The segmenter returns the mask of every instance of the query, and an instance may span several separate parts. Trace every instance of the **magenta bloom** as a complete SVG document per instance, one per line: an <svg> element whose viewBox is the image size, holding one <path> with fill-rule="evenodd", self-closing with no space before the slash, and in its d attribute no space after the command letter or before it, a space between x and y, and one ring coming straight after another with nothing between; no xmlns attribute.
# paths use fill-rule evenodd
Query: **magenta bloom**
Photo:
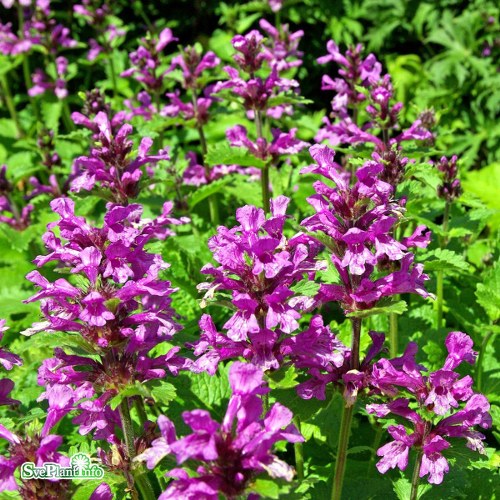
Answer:
<svg viewBox="0 0 500 500"><path fill-rule="evenodd" d="M261 366L277 367L273 352L277 352L275 344L282 334L289 334L299 327L300 310L311 308L314 304L314 299L304 296L296 296L289 287L307 275L312 280L316 271L321 268L321 263L313 261L320 246L310 238L300 234L287 241L283 234L288 198L281 196L271 201L271 217L266 220L263 210L250 205L237 209L236 218L240 225L230 229L220 226L217 234L208 241L219 267L207 264L201 272L213 276L213 281L200 284L198 288L207 291L204 298L211 298L216 290L227 290L231 292L236 311L223 326L227 331L226 341L210 323L204 322L202 340L195 344L198 356L214 348L220 354L208 353L212 372L219 359L227 359L229 351L220 352L225 344L234 349L234 355L239 355L242 349L251 349L255 356L254 361ZM252 346L243 347L250 342Z"/></svg>
<svg viewBox="0 0 500 500"><path fill-rule="evenodd" d="M486 428L490 428L492 420L489 414L490 405L485 396L472 392L472 379L468 376L461 378L459 374L453 371L462 361L473 363L477 354L472 349L472 340L466 334L459 332L451 332L446 339L448 354L443 368L424 376L420 373L426 369L414 361L417 349L415 344L410 344L402 357L389 360L382 359L373 366L370 383L373 388L393 398L400 391L410 395L411 399L404 397L394 399L388 403L367 405L367 411L381 418L393 414L404 418L414 427L410 435L404 425L390 426L388 430L394 440L380 448L377 453L381 458L376 467L382 474L395 467L403 470L407 467L410 448L418 448L423 452L420 470L420 477L428 476L429 483L440 484L444 476L449 470L449 463L442 452L451 446L446 438L465 438L467 448L484 453L483 441L486 437L472 428L477 425Z"/></svg>
<svg viewBox="0 0 500 500"><path fill-rule="evenodd" d="M166 417L161 416L158 421L161 433L161 437L153 442L151 447L136 459L146 461L149 468L154 468L163 457L174 454L179 465L188 460L199 462L196 476L191 477L181 468L172 470L166 474L174 479L159 499L203 498L217 500L219 493L229 497L234 497L245 493L255 478L266 471L270 476L291 481L293 477L293 469L272 453L272 447L277 441L300 442L303 438L292 423L292 413L279 403L274 404L263 418L261 395L269 391L264 385L262 371L253 365L236 362L232 366L229 373L230 384L233 392L223 421L219 423L212 419L209 413L203 410L195 410L183 413L184 422L192 429L193 434L177 439L173 423Z"/></svg>
<svg viewBox="0 0 500 500"><path fill-rule="evenodd" d="M420 237L426 228L421 227L410 237L400 242L394 239L393 229L404 208L393 199L394 187L380 178L384 170L383 164L370 160L356 171L357 182L351 187L348 176L334 160L334 151L327 147L317 145L310 148L310 152L317 164L303 169L303 173L315 173L335 183L335 188L319 180L313 184L316 194L307 199L316 213L303 221L302 225L310 232L319 233L318 239L329 242L328 246L332 252L331 260L339 274L341 284L322 284L318 298L323 302L340 301L346 311L372 308L380 298L402 293L417 293L425 297L429 296L423 284L428 278L423 272L423 265L413 265L413 256L407 249L413 246L424 246L429 240L429 233ZM381 270L388 267L392 272L381 276L375 273L377 266Z"/></svg>
<svg viewBox="0 0 500 500"><path fill-rule="evenodd" d="M132 127L127 124L121 126L118 131L114 132L108 115L101 110L95 117L93 121L98 130L95 147L91 151L91 156L82 156L76 159L73 166L74 172L71 187L72 192L88 191L92 190L96 184L110 192L114 201L123 205L130 199L138 196L140 189L139 183L143 174L142 166L146 165L154 165L161 160L168 160L169 156L166 151L160 150L157 155L148 154L154 141L148 137L144 137L139 145L137 158L133 160L129 159L127 155L132 151L133 143L128 137L132 131ZM83 115L73 113L73 118L86 120Z"/></svg>

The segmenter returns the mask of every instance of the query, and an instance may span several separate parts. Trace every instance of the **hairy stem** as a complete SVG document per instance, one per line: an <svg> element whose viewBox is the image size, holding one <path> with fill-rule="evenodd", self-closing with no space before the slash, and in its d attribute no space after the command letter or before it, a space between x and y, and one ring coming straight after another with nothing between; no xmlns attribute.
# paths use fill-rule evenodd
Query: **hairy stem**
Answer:
<svg viewBox="0 0 500 500"><path fill-rule="evenodd" d="M41 122L41 118L37 103L35 99L31 97L28 93L29 89L33 86L29 61L29 57L27 52L22 52L22 61L24 81L26 89L27 94L32 107L37 122ZM24 17L23 6L17 1L18 27L18 34L20 39L25 39L24 30Z"/></svg>
<svg viewBox="0 0 500 500"><path fill-rule="evenodd" d="M263 208L266 214L270 212L270 207L269 170L269 163L266 163L261 172L261 180L262 202ZM262 116L260 110L255 110L255 119L257 138L263 139L262 120Z"/></svg>
<svg viewBox="0 0 500 500"><path fill-rule="evenodd" d="M127 476L127 481L131 490L132 496L136 498L141 498L141 500L154 500L156 496L142 465L138 467L136 466L131 466L131 473L132 479ZM119 412L123 430L125 444L129 460L131 465L133 459L136 455L135 450L133 423L130 414L128 398L124 398L120 404L119 408ZM140 493L140 497L138 496L138 490Z"/></svg>
<svg viewBox="0 0 500 500"><path fill-rule="evenodd" d="M443 315L444 293L444 274L443 270L439 270L437 273L436 295L437 299L436 328L439 331L443 326ZM440 239L440 247L441 249L445 248L448 242L448 228L450 208L450 204L447 200L444 211L442 227L443 235Z"/></svg>
<svg viewBox="0 0 500 500"><path fill-rule="evenodd" d="M477 392L481 392L482 388L483 372L483 368L482 368L484 357L486 350L487 346L491 340L495 335L494 331L489 331L483 340L480 348L476 366L476 382Z"/></svg>
<svg viewBox="0 0 500 500"><path fill-rule="evenodd" d="M192 94L192 100L194 116L199 137L202 154L202 164L204 168L207 185L210 181L210 174L211 170L209 165L206 162L206 157L208 149L203 127L199 119L199 112L197 98L194 88ZM208 198L210 217L213 226L218 226L219 222L219 210L217 198L215 194L211 194Z"/></svg>
<svg viewBox="0 0 500 500"><path fill-rule="evenodd" d="M418 496L418 489L420 477L419 475L420 471L423 453L422 451L419 451L416 460L413 472L411 487L411 491L410 500L417 500Z"/></svg>
<svg viewBox="0 0 500 500"><path fill-rule="evenodd" d="M11 117L15 125L17 132L17 137L19 138L23 137L24 133L21 126L16 110L8 82L5 74L0 76L0 85L2 89L3 94L5 103Z"/></svg>
<svg viewBox="0 0 500 500"><path fill-rule="evenodd" d="M304 477L304 459L303 442L298 442L294 444L295 462L296 466L297 478L300 482ZM298 431L301 432L301 423L300 418L296 415L293 420Z"/></svg>
<svg viewBox="0 0 500 500"><path fill-rule="evenodd" d="M352 336L351 359L351 369L357 370L359 367L359 356L360 346L361 326L361 322L362 322L361 318L352 318Z"/></svg>
<svg viewBox="0 0 500 500"><path fill-rule="evenodd" d="M342 488L345 472L349 440L354 409L354 405L346 406L345 404L342 411L341 424L339 434L339 440L336 460L332 493L332 500L340 500L342 492ZM360 344L361 326L362 322L361 318L352 318L352 337L351 360L351 369L357 370L359 367L359 356Z"/></svg>
<svg viewBox="0 0 500 500"><path fill-rule="evenodd" d="M398 315L394 313L389 313L389 334L390 350L390 354L391 358L397 357L398 351Z"/></svg>
<svg viewBox="0 0 500 500"><path fill-rule="evenodd" d="M338 448L335 466L332 494L331 499L334 500L341 500L343 482L346 465L349 439L354 409L353 405L348 407L344 405L342 412L342 417L339 438Z"/></svg>

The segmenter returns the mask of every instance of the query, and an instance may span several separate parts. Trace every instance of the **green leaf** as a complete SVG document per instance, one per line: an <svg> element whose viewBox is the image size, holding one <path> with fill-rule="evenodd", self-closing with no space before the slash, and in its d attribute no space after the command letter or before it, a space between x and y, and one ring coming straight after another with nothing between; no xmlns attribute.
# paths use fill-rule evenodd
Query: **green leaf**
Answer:
<svg viewBox="0 0 500 500"><path fill-rule="evenodd" d="M483 279L483 283L478 284L475 292L478 302L485 310L492 322L500 320L500 266L497 262L488 272Z"/></svg>
<svg viewBox="0 0 500 500"><path fill-rule="evenodd" d="M260 495L264 498L274 499L278 499L280 496L280 490L279 486L275 481L271 479L261 478L257 478L252 486L252 490Z"/></svg>
<svg viewBox="0 0 500 500"><path fill-rule="evenodd" d="M138 396L149 397L150 393L146 386L140 382L136 381L135 385L130 385L126 387L119 391L119 393L110 400L109 404L112 410L117 408L125 398L134 396Z"/></svg>
<svg viewBox="0 0 500 500"><path fill-rule="evenodd" d="M54 102L50 102L46 100L41 100L41 111L43 119L44 125L47 128L56 131L58 130L59 122L62 112L62 108L63 104L61 100L58 100Z"/></svg>
<svg viewBox="0 0 500 500"><path fill-rule="evenodd" d="M347 314L347 317L352 317L363 318L375 315L382 314L390 314L388 313L400 314L404 313L407 309L407 303L403 300L396 301L390 300L382 300L376 307L366 310L355 311Z"/></svg>
<svg viewBox="0 0 500 500"><path fill-rule="evenodd" d="M461 255L448 249L440 249L438 248L426 254L424 258L425 259L424 263L425 271L438 271L443 270L443 271L460 273L463 272L469 272L471 266L466 262L464 257Z"/></svg>
<svg viewBox="0 0 500 500"><path fill-rule="evenodd" d="M232 180L230 176L226 176L211 183L200 187L196 189L193 193L188 196L188 203L189 207L193 208L199 203L207 198L212 195L220 192L224 190L225 186Z"/></svg>
<svg viewBox="0 0 500 500"><path fill-rule="evenodd" d="M166 404L171 401L175 399L177 394L175 386L167 382L161 381L155 381L151 386L151 395L158 403L162 404Z"/></svg>
<svg viewBox="0 0 500 500"><path fill-rule="evenodd" d="M298 383L297 379L297 375L294 365L291 366L283 367L278 370L269 372L268 377L269 387L272 389L280 388L281 389L286 389L295 387Z"/></svg>
<svg viewBox="0 0 500 500"><path fill-rule="evenodd" d="M308 280L304 280L291 287L291 289L294 293L298 295L310 297L314 297L318 292L320 288L320 283Z"/></svg>
<svg viewBox="0 0 500 500"><path fill-rule="evenodd" d="M411 495L411 482L407 478L403 477L393 482L393 488L399 500L408 500ZM427 483L424 483L421 481L418 488L417 498L421 498L427 491L431 489L431 485Z"/></svg>
<svg viewBox="0 0 500 500"><path fill-rule="evenodd" d="M253 156L245 148L234 148L226 143L222 143L213 147L209 147L205 160L207 164L211 166L223 164L224 165L234 165L260 168L264 168L266 162Z"/></svg>

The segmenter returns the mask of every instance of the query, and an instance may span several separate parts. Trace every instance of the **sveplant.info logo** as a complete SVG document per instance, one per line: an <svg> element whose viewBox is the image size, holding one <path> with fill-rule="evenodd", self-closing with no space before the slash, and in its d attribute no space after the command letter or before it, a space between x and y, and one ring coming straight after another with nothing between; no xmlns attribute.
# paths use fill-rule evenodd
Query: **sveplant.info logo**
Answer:
<svg viewBox="0 0 500 500"><path fill-rule="evenodd" d="M26 462L21 465L21 477L23 480L38 479L101 479L104 475L104 469L98 465L92 464L89 456L83 453L77 453L70 458L70 467L64 467L57 463L47 462L38 467L32 462Z"/></svg>

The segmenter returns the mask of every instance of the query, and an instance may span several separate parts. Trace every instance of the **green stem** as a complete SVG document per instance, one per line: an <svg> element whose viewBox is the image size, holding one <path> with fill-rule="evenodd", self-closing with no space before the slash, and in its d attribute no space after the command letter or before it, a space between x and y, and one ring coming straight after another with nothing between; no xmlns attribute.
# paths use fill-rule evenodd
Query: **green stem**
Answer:
<svg viewBox="0 0 500 500"><path fill-rule="evenodd" d="M143 400L141 397L139 397L135 399L135 407L137 411L141 425L141 428L144 428L144 425L146 421L148 421L147 413L146 413Z"/></svg>
<svg viewBox="0 0 500 500"><path fill-rule="evenodd" d="M422 451L419 451L416 460L413 472L411 487L411 493L410 500L417 500L418 496L418 489L420 477L419 475L420 471L423 453Z"/></svg>
<svg viewBox="0 0 500 500"><path fill-rule="evenodd" d="M24 81L26 89L26 94L33 85L31 77L31 73L29 61L29 57L27 52L22 52L22 61ZM18 26L18 34L20 39L24 40L24 15L23 8L20 3L21 2L17 2ZM41 122L41 118L37 103L35 99L28 95L28 97L33 109L37 122Z"/></svg>
<svg viewBox="0 0 500 500"><path fill-rule="evenodd" d="M262 200L263 208L266 213L270 213L270 201L269 178L269 166L270 165L266 164L261 171L261 180Z"/></svg>
<svg viewBox="0 0 500 500"><path fill-rule="evenodd" d="M75 126L71 118L71 112L69 106L69 105L66 99L63 99L62 106L62 117L66 128L68 132L75 130Z"/></svg>
<svg viewBox="0 0 500 500"><path fill-rule="evenodd" d="M301 481L304 477L304 459L303 442L294 443L295 462L296 464L297 479ZM300 418L296 415L294 418L294 423L300 433L301 431L301 423Z"/></svg>
<svg viewBox="0 0 500 500"><path fill-rule="evenodd" d="M19 138L23 137L24 133L21 126L16 110L13 100L9 85L5 74L0 76L0 83L3 93L5 102L10 115L16 127L17 133L17 137Z"/></svg>
<svg viewBox="0 0 500 500"><path fill-rule="evenodd" d="M354 405L348 407L344 405L342 413L342 417L339 437L339 441L335 467L332 493L331 500L340 500L342 495L342 489L346 465L349 439L354 409Z"/></svg>
<svg viewBox="0 0 500 500"><path fill-rule="evenodd" d="M360 347L361 325L361 318L352 318L352 337L351 360L351 369L357 370L359 367L359 355Z"/></svg>
<svg viewBox="0 0 500 500"><path fill-rule="evenodd" d="M332 492L332 500L341 500L342 488L346 466L349 438L354 410L354 404L347 406L343 406L338 448L335 466L334 478ZM352 318L352 336L351 359L351 369L356 370L359 368L359 356L360 346L361 326L362 322L361 318Z"/></svg>
<svg viewBox="0 0 500 500"><path fill-rule="evenodd" d="M375 423L376 429L375 435L374 437L372 447L372 451L368 465L367 475L371 475L372 471L374 470L373 465L376 459L376 454L377 450L380 445L382 439L383 433L383 427L377 422Z"/></svg>
<svg viewBox="0 0 500 500"><path fill-rule="evenodd" d="M443 315L444 293L444 273L442 269L437 272L436 294L437 300L436 327L438 331L443 327ZM445 204L442 227L443 235L440 239L440 247L441 249L445 248L448 242L448 228L450 209L450 203L447 201Z"/></svg>
<svg viewBox="0 0 500 500"><path fill-rule="evenodd" d="M132 465L133 458L136 456L135 449L133 424L130 414L128 398L124 398L120 404L119 408L119 412L122 424L124 439L129 461ZM130 469L133 477L131 486L129 477L127 481L132 488L132 497L139 498L137 491L138 489L141 494L140 496L141 500L154 500L156 496L147 476L144 471L142 464L141 466L134 466ZM137 485L137 490L135 488Z"/></svg>
<svg viewBox="0 0 500 500"><path fill-rule="evenodd" d="M270 164L266 163L261 172L261 180L262 202L263 208L266 214L270 212L270 195L269 182L270 184L269 175L269 165ZM263 138L262 123L262 116L260 110L255 110L255 119L257 138Z"/></svg>
<svg viewBox="0 0 500 500"><path fill-rule="evenodd" d="M197 124L197 128L202 152L202 164L205 170L205 175L208 184L210 177L210 166L206 162L206 156L208 151L206 138L202 124L198 121L199 115L197 96L193 88L192 95L192 100L194 115ZM217 198L215 194L211 194L208 198L210 217L213 226L218 226L219 222L219 210Z"/></svg>
<svg viewBox="0 0 500 500"><path fill-rule="evenodd" d="M113 92L113 97L114 97L118 96L116 71L111 47L109 47L108 56L108 60L110 71L111 78L112 82Z"/></svg>
<svg viewBox="0 0 500 500"><path fill-rule="evenodd" d="M262 394L263 412L263 416L264 416L268 413L269 409L269 393L264 393L266 394Z"/></svg>
<svg viewBox="0 0 500 500"><path fill-rule="evenodd" d="M477 391L481 393L482 387L483 371L482 367L485 353L487 346L492 338L496 335L493 331L490 331L485 337L482 342L477 361L476 370L476 383Z"/></svg>
<svg viewBox="0 0 500 500"><path fill-rule="evenodd" d="M390 354L391 358L397 357L398 351L398 315L394 313L389 313L389 334L390 350Z"/></svg>

